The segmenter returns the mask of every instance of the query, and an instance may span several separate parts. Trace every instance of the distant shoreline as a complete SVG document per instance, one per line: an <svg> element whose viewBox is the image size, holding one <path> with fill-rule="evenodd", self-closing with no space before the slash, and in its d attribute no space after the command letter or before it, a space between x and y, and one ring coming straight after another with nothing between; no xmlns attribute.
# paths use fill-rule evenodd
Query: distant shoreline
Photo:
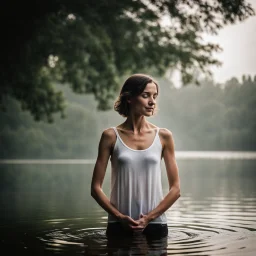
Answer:
<svg viewBox="0 0 256 256"><path fill-rule="evenodd" d="M221 159L225 160L230 159L249 159L256 160L256 151L176 151L175 153L176 159ZM96 161L96 159L0 159L0 164L94 164Z"/></svg>

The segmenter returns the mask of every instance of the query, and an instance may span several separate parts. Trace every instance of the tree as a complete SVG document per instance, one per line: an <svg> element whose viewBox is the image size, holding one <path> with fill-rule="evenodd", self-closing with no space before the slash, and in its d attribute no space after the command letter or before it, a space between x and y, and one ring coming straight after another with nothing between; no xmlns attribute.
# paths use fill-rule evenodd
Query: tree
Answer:
<svg viewBox="0 0 256 256"><path fill-rule="evenodd" d="M60 112L64 115L65 102L62 93L53 87L56 82L69 85L76 93L92 93L98 103L98 109L104 110L109 108L109 102L114 96L124 76L136 72L150 72L157 75L163 75L168 70L176 68L181 70L183 83L197 82L193 75L196 70L210 75L209 66L221 64L218 60L212 57L212 52L221 50L219 46L215 44L203 42L201 37L203 32L215 33L224 25L241 21L254 14L252 7L243 0L234 1L226 0L207 1L203 0L134 0L110 1L100 0L61 0L29 1L5 0L1 6L1 10L3 38L3 60L1 70L1 96L0 101L2 109L5 109L5 97L9 95L17 99L21 104L23 110L29 110L36 120L44 120L53 121L53 113ZM170 25L163 25L163 16L170 19Z"/></svg>

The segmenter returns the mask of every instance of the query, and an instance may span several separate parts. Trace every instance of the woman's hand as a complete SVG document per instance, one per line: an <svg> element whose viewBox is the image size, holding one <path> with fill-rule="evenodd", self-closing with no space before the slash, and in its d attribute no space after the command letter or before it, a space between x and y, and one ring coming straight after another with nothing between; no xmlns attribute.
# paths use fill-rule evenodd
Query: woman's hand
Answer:
<svg viewBox="0 0 256 256"><path fill-rule="evenodd" d="M141 214L140 213L140 217L136 222L139 224L137 225L132 227L134 231L140 231L142 232L146 227L149 223L150 222L147 215Z"/></svg>
<svg viewBox="0 0 256 256"><path fill-rule="evenodd" d="M134 228L132 227L137 227L139 224L139 222L126 215L122 215L120 218L120 221L124 229L128 230L132 230Z"/></svg>

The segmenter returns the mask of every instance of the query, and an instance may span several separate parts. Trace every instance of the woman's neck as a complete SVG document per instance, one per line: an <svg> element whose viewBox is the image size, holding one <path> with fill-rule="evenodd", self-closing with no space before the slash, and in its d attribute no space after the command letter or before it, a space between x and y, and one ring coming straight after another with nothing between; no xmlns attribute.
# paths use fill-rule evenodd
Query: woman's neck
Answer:
<svg viewBox="0 0 256 256"><path fill-rule="evenodd" d="M146 120L145 116L138 116L140 117L132 116L128 116L125 122L122 124L123 128L124 128L131 131L135 134L141 133L143 131L147 130L151 128L150 123Z"/></svg>

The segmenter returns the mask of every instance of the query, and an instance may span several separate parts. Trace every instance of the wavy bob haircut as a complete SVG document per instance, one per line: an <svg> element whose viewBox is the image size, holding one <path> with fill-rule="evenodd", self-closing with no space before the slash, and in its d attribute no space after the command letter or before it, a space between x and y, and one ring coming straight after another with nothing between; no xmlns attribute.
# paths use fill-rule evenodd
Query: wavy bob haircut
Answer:
<svg viewBox="0 0 256 256"><path fill-rule="evenodd" d="M159 86L157 82L150 76L145 74L133 74L125 81L121 89L120 94L114 104L114 110L118 112L121 116L126 117L128 117L130 109L129 108L129 104L127 101L127 99L140 95L144 90L146 88L147 84L152 82L156 85L157 89L157 93L159 93ZM155 110L156 108L158 106L155 106ZM154 111L155 115L156 111Z"/></svg>

